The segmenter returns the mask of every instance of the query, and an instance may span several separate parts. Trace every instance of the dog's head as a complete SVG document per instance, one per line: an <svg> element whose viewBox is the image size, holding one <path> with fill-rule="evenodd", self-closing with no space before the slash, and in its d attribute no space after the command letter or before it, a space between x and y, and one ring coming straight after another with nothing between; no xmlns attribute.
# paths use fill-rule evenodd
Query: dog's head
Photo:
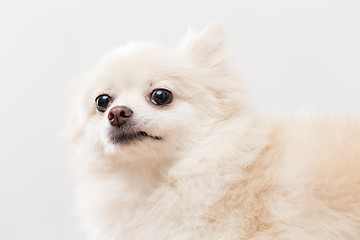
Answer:
<svg viewBox="0 0 360 240"><path fill-rule="evenodd" d="M121 161L160 161L164 159L173 159L200 143L218 127L218 123L226 119L230 118L244 107L244 90L236 75L232 73L228 66L226 55L223 50L223 39L222 30L218 23L212 23L199 34L190 36L178 47L174 49L170 49L151 43L140 43L127 45L112 52L103 58L90 73L72 82L70 86L70 106L72 111L69 132L74 143L80 145L84 151L91 151Z"/></svg>

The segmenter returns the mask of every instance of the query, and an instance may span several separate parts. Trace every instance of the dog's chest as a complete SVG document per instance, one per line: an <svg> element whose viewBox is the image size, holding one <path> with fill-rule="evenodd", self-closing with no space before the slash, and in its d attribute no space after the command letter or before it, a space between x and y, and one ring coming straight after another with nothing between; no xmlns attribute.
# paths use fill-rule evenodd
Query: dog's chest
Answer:
<svg viewBox="0 0 360 240"><path fill-rule="evenodd" d="M195 182L191 185L183 183L173 186L166 186L160 187L150 196L134 205L122 208L122 215L118 226L121 233L121 239L190 239L199 238L203 231L208 217L210 206L213 205L217 197L216 190L216 186L201 186Z"/></svg>
<svg viewBox="0 0 360 240"><path fill-rule="evenodd" d="M91 219L88 229L92 229L91 239L124 240L129 239L133 240L140 239L202 239L208 225L211 207L218 199L221 195L219 191L221 184L215 179L208 180L204 179L200 180L195 178L173 184L166 184L155 189L152 194L145 197L139 198L126 199L127 192L115 193L114 189L112 190L113 194L109 197L108 201L104 201L96 203L100 207L92 206L93 209L97 208L97 211L91 211L86 213ZM116 201L115 195L119 196ZM96 194L104 194L99 192Z"/></svg>

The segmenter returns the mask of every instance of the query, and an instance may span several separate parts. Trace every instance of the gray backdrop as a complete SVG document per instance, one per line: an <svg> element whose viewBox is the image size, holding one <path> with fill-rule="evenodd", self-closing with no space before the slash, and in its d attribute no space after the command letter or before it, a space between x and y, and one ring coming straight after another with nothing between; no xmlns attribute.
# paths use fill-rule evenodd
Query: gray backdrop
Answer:
<svg viewBox="0 0 360 240"><path fill-rule="evenodd" d="M136 0L106 1L84 0L0 0L0 95L1 101L0 148L0 240L76 240L84 239L85 235L77 230L78 220L72 215L73 182L67 166L65 145L58 137L65 123L65 86L68 80L92 67L98 58L111 49L130 40L154 40L174 47L190 26L198 30L214 19L222 21L228 34L229 43L236 64L249 80L255 101L260 108L281 114L293 112L310 105L316 108L336 114L346 112L359 112L360 60L360 1L303 0L299 1L258 0L238 1L181 0L176 2L163 0L143 1Z"/></svg>

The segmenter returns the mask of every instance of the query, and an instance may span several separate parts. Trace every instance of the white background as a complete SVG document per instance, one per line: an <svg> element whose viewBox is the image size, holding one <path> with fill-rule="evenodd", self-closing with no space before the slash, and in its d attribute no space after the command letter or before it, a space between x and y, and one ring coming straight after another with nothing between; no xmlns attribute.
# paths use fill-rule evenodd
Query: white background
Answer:
<svg viewBox="0 0 360 240"><path fill-rule="evenodd" d="M264 0L233 1L185 0L179 1L141 0L104 1L84 0L46 0L0 0L0 97L1 101L0 150L0 240L76 240L84 239L84 234L77 231L77 218L72 215L73 182L67 166L65 145L58 137L65 123L65 87L68 80L88 69L108 50L132 40L153 40L174 47L190 26L198 30L202 28L209 22L216 19L224 24L236 64L249 79L255 101L261 108L279 113L293 112L309 105L336 114L346 112L359 112L360 60L360 10L359 1L327 0L292 1Z"/></svg>

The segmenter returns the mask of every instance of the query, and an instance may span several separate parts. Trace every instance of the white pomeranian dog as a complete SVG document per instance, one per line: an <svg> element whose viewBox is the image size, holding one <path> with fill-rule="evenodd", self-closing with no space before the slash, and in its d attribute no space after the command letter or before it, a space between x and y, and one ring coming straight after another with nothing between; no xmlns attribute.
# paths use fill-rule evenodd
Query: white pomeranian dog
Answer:
<svg viewBox="0 0 360 240"><path fill-rule="evenodd" d="M103 58L90 73L70 83L70 123L67 130L71 144L71 158L78 181L76 207L90 240L183 240L188 239L225 240L315 239L319 240L360 239L360 121L358 116L333 117L324 115L293 116L280 119L256 112L248 99L243 80L229 64L224 48L224 39L221 26L217 23L212 23L199 34L191 34L174 50L151 43L139 43L127 45L112 52Z"/></svg>

